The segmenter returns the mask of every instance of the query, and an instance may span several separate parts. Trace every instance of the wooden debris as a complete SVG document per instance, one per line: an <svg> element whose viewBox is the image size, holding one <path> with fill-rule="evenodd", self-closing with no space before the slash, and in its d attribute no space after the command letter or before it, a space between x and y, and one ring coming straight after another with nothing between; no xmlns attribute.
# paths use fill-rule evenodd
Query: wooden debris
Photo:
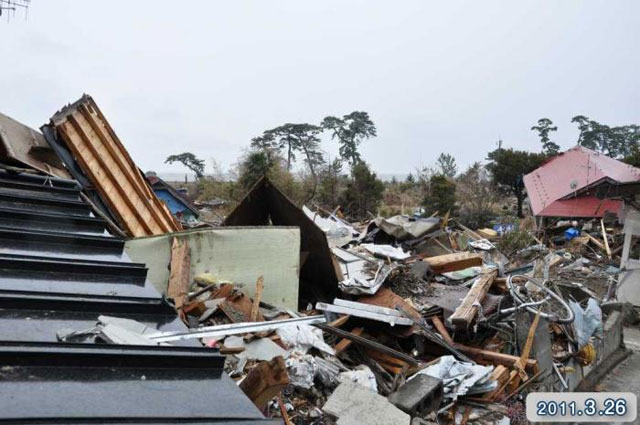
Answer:
<svg viewBox="0 0 640 425"><path fill-rule="evenodd" d="M334 348L336 355L340 354L342 352L348 348L351 344L352 340L344 338L336 344ZM358 336L359 336L363 333L364 329L365 328L359 327L352 330L351 334Z"/></svg>
<svg viewBox="0 0 640 425"><path fill-rule="evenodd" d="M259 307L262 295L264 284L263 276L260 276L257 280L255 293L253 301L253 305L250 314L250 321L254 323L257 319L259 311Z"/></svg>
<svg viewBox="0 0 640 425"><path fill-rule="evenodd" d="M181 226L173 216L166 205L159 200L113 130L93 99L86 94L81 99L58 112L51 119L51 124L72 153L82 170L90 180L119 223L122 223L128 235L136 237L162 234L182 230Z"/></svg>
<svg viewBox="0 0 640 425"><path fill-rule="evenodd" d="M605 250L609 259L611 259L612 255L611 250L609 246L606 230L603 219L600 220L600 221Z"/></svg>
<svg viewBox="0 0 640 425"><path fill-rule="evenodd" d="M223 345L219 348L220 355L221 354L225 355L238 354L242 352L247 348L241 346L237 347L227 347Z"/></svg>
<svg viewBox="0 0 640 425"><path fill-rule="evenodd" d="M343 330L332 326L328 326L325 324L318 324L320 323L314 325L325 331L353 341L354 342L367 348L373 349L388 354L404 361L413 366L417 366L419 363L415 358L379 343Z"/></svg>
<svg viewBox="0 0 640 425"><path fill-rule="evenodd" d="M232 322L236 323L247 322L251 322L250 317L253 304L248 297L241 293L238 293L234 296L229 296L224 302L219 305L219 307ZM257 317L255 321L264 321L262 314L258 312Z"/></svg>
<svg viewBox="0 0 640 425"><path fill-rule="evenodd" d="M187 242L176 237L174 237L172 242L170 268L170 275L167 290L167 296L175 301L176 308L181 309L188 292L190 284L190 249Z"/></svg>
<svg viewBox="0 0 640 425"><path fill-rule="evenodd" d="M485 228L481 229L478 229L477 232L480 236L484 238L489 240L493 240L497 238L498 237L498 233L494 230L489 228Z"/></svg>
<svg viewBox="0 0 640 425"><path fill-rule="evenodd" d="M491 289L498 293L503 294L505 294L509 292L506 281L507 279L503 277L498 277L496 278L495 278L492 284Z"/></svg>
<svg viewBox="0 0 640 425"><path fill-rule="evenodd" d="M491 374L490 379L498 382L497 388L489 392L482 395L482 399L489 401L494 401L508 381L510 377L510 372L508 368L503 365L498 365Z"/></svg>
<svg viewBox="0 0 640 425"><path fill-rule="evenodd" d="M583 232L584 235L589 238L590 241L599 248L604 251L605 251L605 248L603 243L599 240L590 234L586 232Z"/></svg>
<svg viewBox="0 0 640 425"><path fill-rule="evenodd" d="M328 323L328 325L332 326L339 327L343 325L347 322L350 317L349 315L343 315L333 321Z"/></svg>
<svg viewBox="0 0 640 425"><path fill-rule="evenodd" d="M455 343L452 338L445 326L438 316L432 316L431 318L432 322L434 325L439 334L442 336L445 341L451 345L455 345Z"/></svg>
<svg viewBox="0 0 640 425"><path fill-rule="evenodd" d="M411 304L407 303L404 299L393 292L392 290L385 286L383 286L373 295L362 296L358 298L358 302L384 307L396 310L401 309L406 311L412 319L418 320L421 319L421 315Z"/></svg>
<svg viewBox="0 0 640 425"><path fill-rule="evenodd" d="M434 273L440 274L443 273L460 270L470 267L477 266L481 266L483 262L481 255L468 252L459 252L461 253L456 253L424 258L423 261L427 262Z"/></svg>
<svg viewBox="0 0 640 425"><path fill-rule="evenodd" d="M539 322L540 316L540 311L538 311L529 330L528 335L519 360L514 365L520 377L523 381L528 379L528 376L525 371L525 363L529 358L532 347L535 334Z"/></svg>
<svg viewBox="0 0 640 425"><path fill-rule="evenodd" d="M285 361L281 355L271 360L262 362L253 368L239 386L242 390L252 401L258 409L263 410L271 400L279 394L289 382Z"/></svg>
<svg viewBox="0 0 640 425"><path fill-rule="evenodd" d="M402 360L398 359L391 355L374 350L370 349L367 349L366 352L368 356L374 360L383 368L388 372L392 374L400 374L405 372L409 369L410 365Z"/></svg>
<svg viewBox="0 0 640 425"><path fill-rule="evenodd" d="M514 367L515 364L521 357L480 349L475 347L471 347L456 343L455 348L464 353L474 357L479 363L488 364L500 364L509 367ZM537 361L533 359L528 359L525 363L525 370L533 371L537 370Z"/></svg>
<svg viewBox="0 0 640 425"><path fill-rule="evenodd" d="M284 403L282 399L282 394L278 396L278 406L280 410L285 425L291 425L293 424L290 419L288 414Z"/></svg>
<svg viewBox="0 0 640 425"><path fill-rule="evenodd" d="M484 274L477 278L471 289L467 294L460 305L450 317L449 319L454 327L457 328L467 329L473 321L478 311L478 304L483 300L492 284L497 274L495 270L488 273Z"/></svg>

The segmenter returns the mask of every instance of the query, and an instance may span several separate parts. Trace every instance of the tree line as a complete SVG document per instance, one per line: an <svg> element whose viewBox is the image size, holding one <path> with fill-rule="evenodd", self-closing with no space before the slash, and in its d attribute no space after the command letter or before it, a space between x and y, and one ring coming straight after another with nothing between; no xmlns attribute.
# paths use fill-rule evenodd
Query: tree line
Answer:
<svg viewBox="0 0 640 425"><path fill-rule="evenodd" d="M487 152L486 163L476 162L460 173L455 158L449 153L441 153L433 166L415 170L403 181L382 182L363 159L359 149L363 141L377 137L376 126L367 112L355 111L344 116L327 116L317 124L303 123L286 123L267 130L252 139L247 149L236 165L233 178L225 178L219 173L213 176L204 176L205 162L189 152L168 156L166 163L180 162L197 176L196 196L236 199L264 175L269 176L295 203L312 205L331 211L338 208L351 219L360 220L380 213L454 214L477 226L486 225L495 218L498 203L515 198L514 216L522 217L525 194L523 177L560 152L560 146L552 135L559 129L550 118L541 118L530 128L540 139L540 151L534 152L505 147L499 140L497 149ZM640 129L638 125L610 126L602 124L583 115L577 115L570 121L578 126L579 134L577 144L636 166L640 165ZM338 142L340 156L330 159L322 149L323 134ZM303 167L295 172L293 166L301 159Z"/></svg>

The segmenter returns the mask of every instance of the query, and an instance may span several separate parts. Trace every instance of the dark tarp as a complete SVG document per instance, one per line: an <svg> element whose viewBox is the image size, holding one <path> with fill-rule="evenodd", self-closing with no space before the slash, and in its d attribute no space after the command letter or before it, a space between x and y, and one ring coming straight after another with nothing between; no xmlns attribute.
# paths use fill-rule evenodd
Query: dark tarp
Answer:
<svg viewBox="0 0 640 425"><path fill-rule="evenodd" d="M338 293L338 275L328 243L324 232L319 228L290 200L275 186L271 183L267 177L262 177L253 187L241 202L224 221L223 226L265 226L269 225L282 226L295 226L300 228L301 240L301 248L300 259L301 263L300 276L300 294L298 302L301 307L305 308L308 302L322 301L331 303Z"/></svg>

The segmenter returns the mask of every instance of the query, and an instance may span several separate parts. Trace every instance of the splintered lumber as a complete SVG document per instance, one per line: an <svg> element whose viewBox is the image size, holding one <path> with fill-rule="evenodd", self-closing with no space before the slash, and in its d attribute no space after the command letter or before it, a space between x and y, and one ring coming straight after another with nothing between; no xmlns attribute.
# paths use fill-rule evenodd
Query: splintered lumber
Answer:
<svg viewBox="0 0 640 425"><path fill-rule="evenodd" d="M352 341L349 339L343 338L342 340L337 343L334 347L334 350L336 354L337 355L344 351L345 350L351 345ZM351 334L358 336L359 336L363 333L364 329L365 328L359 327L352 330Z"/></svg>
<svg viewBox="0 0 640 425"><path fill-rule="evenodd" d="M473 347L471 347L456 343L455 348L462 352L474 357L479 363L488 364L500 364L509 367L514 367L516 363L520 358L520 357ZM525 363L525 369L531 371L537 370L537 361L533 359L527 359Z"/></svg>
<svg viewBox="0 0 640 425"><path fill-rule="evenodd" d="M264 284L263 276L260 276L257 281L256 285L256 289L253 301L253 304L250 315L250 321L255 322L257 319L259 311L259 305L261 300Z"/></svg>
<svg viewBox="0 0 640 425"><path fill-rule="evenodd" d="M455 344L451 336L443 323L438 316L433 316L432 315L431 320L434 326L438 332L442 337L448 344L453 345Z"/></svg>
<svg viewBox="0 0 640 425"><path fill-rule="evenodd" d="M335 320L331 322L328 323L328 325L332 326L339 327L343 325L349 320L350 316L348 315L342 315Z"/></svg>
<svg viewBox="0 0 640 425"><path fill-rule="evenodd" d="M258 409L263 410L271 400L279 394L289 382L285 361L282 356L277 356L271 360L262 362L253 368L239 386L242 390L255 405Z"/></svg>
<svg viewBox="0 0 640 425"><path fill-rule="evenodd" d="M367 349L365 351L368 356L375 361L386 371L393 374L400 374L407 371L410 367L407 363L390 355L373 350Z"/></svg>
<svg viewBox="0 0 640 425"><path fill-rule="evenodd" d="M285 425L294 425L291 421L287 412L286 407L282 399L282 395L283 394L279 395L277 400L278 402L278 406L280 410Z"/></svg>
<svg viewBox="0 0 640 425"><path fill-rule="evenodd" d="M80 166L116 218L123 226L127 234L134 237L156 235L183 230L165 204L161 202L149 185L93 99L85 94L81 99L65 107L51 118L51 125L72 153Z"/></svg>
<svg viewBox="0 0 640 425"><path fill-rule="evenodd" d="M187 296L190 283L189 277L190 273L190 250L187 241L174 237L172 242L170 268L170 275L167 290L167 296L175 301L176 309L182 308L186 296Z"/></svg>
<svg viewBox="0 0 640 425"><path fill-rule="evenodd" d="M609 259L611 259L612 256L608 241L606 230L603 219L601 219L601 227L605 250Z"/></svg>
<svg viewBox="0 0 640 425"><path fill-rule="evenodd" d="M489 401L493 401L497 396L502 388L508 381L510 377L510 371L506 367L502 365L497 365L490 375L490 379L498 382L497 388L481 396L482 399Z"/></svg>
<svg viewBox="0 0 640 425"><path fill-rule="evenodd" d="M590 234L586 232L583 232L584 235L587 236L590 241L595 245L602 250L605 250L605 248L602 242L601 242L596 238Z"/></svg>
<svg viewBox="0 0 640 425"><path fill-rule="evenodd" d="M519 360L516 362L515 367L521 379L524 381L528 379L528 376L525 371L525 362L529 359L535 335L539 321L540 317L540 312L539 309L529 330L527 338Z"/></svg>
<svg viewBox="0 0 640 425"><path fill-rule="evenodd" d="M485 297L494 280L497 275L497 271L494 271L481 275L475 282L463 300L461 304L450 317L451 324L456 328L468 328L474 320L478 310L478 306Z"/></svg>
<svg viewBox="0 0 640 425"><path fill-rule="evenodd" d="M427 262L434 273L438 274L460 270L475 266L481 266L483 262L481 255L467 252L462 252L460 253L456 253L424 258L423 261Z"/></svg>

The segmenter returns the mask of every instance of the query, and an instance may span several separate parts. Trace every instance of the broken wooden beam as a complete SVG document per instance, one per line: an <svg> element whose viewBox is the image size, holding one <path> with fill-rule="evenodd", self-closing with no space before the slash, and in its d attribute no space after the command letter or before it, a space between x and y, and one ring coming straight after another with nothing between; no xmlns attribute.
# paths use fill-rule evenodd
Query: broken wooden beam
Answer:
<svg viewBox="0 0 640 425"><path fill-rule="evenodd" d="M601 219L601 227L605 250L609 259L611 259L612 255L611 250L609 246L606 230L603 219Z"/></svg>
<svg viewBox="0 0 640 425"><path fill-rule="evenodd" d="M520 357L473 347L471 347L456 343L455 348L462 352L474 357L479 363L496 364L500 364L509 367L514 367L516 363L520 358ZM532 358L525 361L525 369L531 371L537 370L538 362Z"/></svg>
<svg viewBox="0 0 640 425"><path fill-rule="evenodd" d="M334 347L334 350L336 354L337 355L344 351L345 350L351 345L352 341L352 340L344 338L342 340L337 343ZM354 335L359 336L363 333L364 329L365 328L359 327L354 329L350 332Z"/></svg>
<svg viewBox="0 0 640 425"><path fill-rule="evenodd" d="M449 319L454 328L460 328L465 329L469 328L475 317L478 311L478 307L486 295L494 280L497 275L497 271L495 270L478 277L460 305L450 317Z"/></svg>
<svg viewBox="0 0 640 425"><path fill-rule="evenodd" d="M438 332L442 337L444 341L451 345L454 345L455 343L452 338L445 326L438 316L433 316L432 315L431 320L434 326Z"/></svg>
<svg viewBox="0 0 640 425"><path fill-rule="evenodd" d="M467 252L462 252L460 253L455 253L429 257L423 259L430 267L434 273L438 274L460 270L475 266L482 266L483 262L481 255Z"/></svg>
<svg viewBox="0 0 640 425"><path fill-rule="evenodd" d="M187 296L190 284L190 269L191 265L190 254L190 249L187 241L174 237L172 242L170 266L170 273L167 290L167 296L174 300L177 309L181 309Z"/></svg>
<svg viewBox="0 0 640 425"><path fill-rule="evenodd" d="M257 280L256 285L256 289L250 314L250 321L253 322L257 321L259 311L259 307L262 295L264 284L263 276L260 276Z"/></svg>
<svg viewBox="0 0 640 425"><path fill-rule="evenodd" d="M239 386L246 395L261 411L265 409L268 403L275 397L288 385L289 381L285 362L282 356L278 356L269 361L263 361L253 368Z"/></svg>

